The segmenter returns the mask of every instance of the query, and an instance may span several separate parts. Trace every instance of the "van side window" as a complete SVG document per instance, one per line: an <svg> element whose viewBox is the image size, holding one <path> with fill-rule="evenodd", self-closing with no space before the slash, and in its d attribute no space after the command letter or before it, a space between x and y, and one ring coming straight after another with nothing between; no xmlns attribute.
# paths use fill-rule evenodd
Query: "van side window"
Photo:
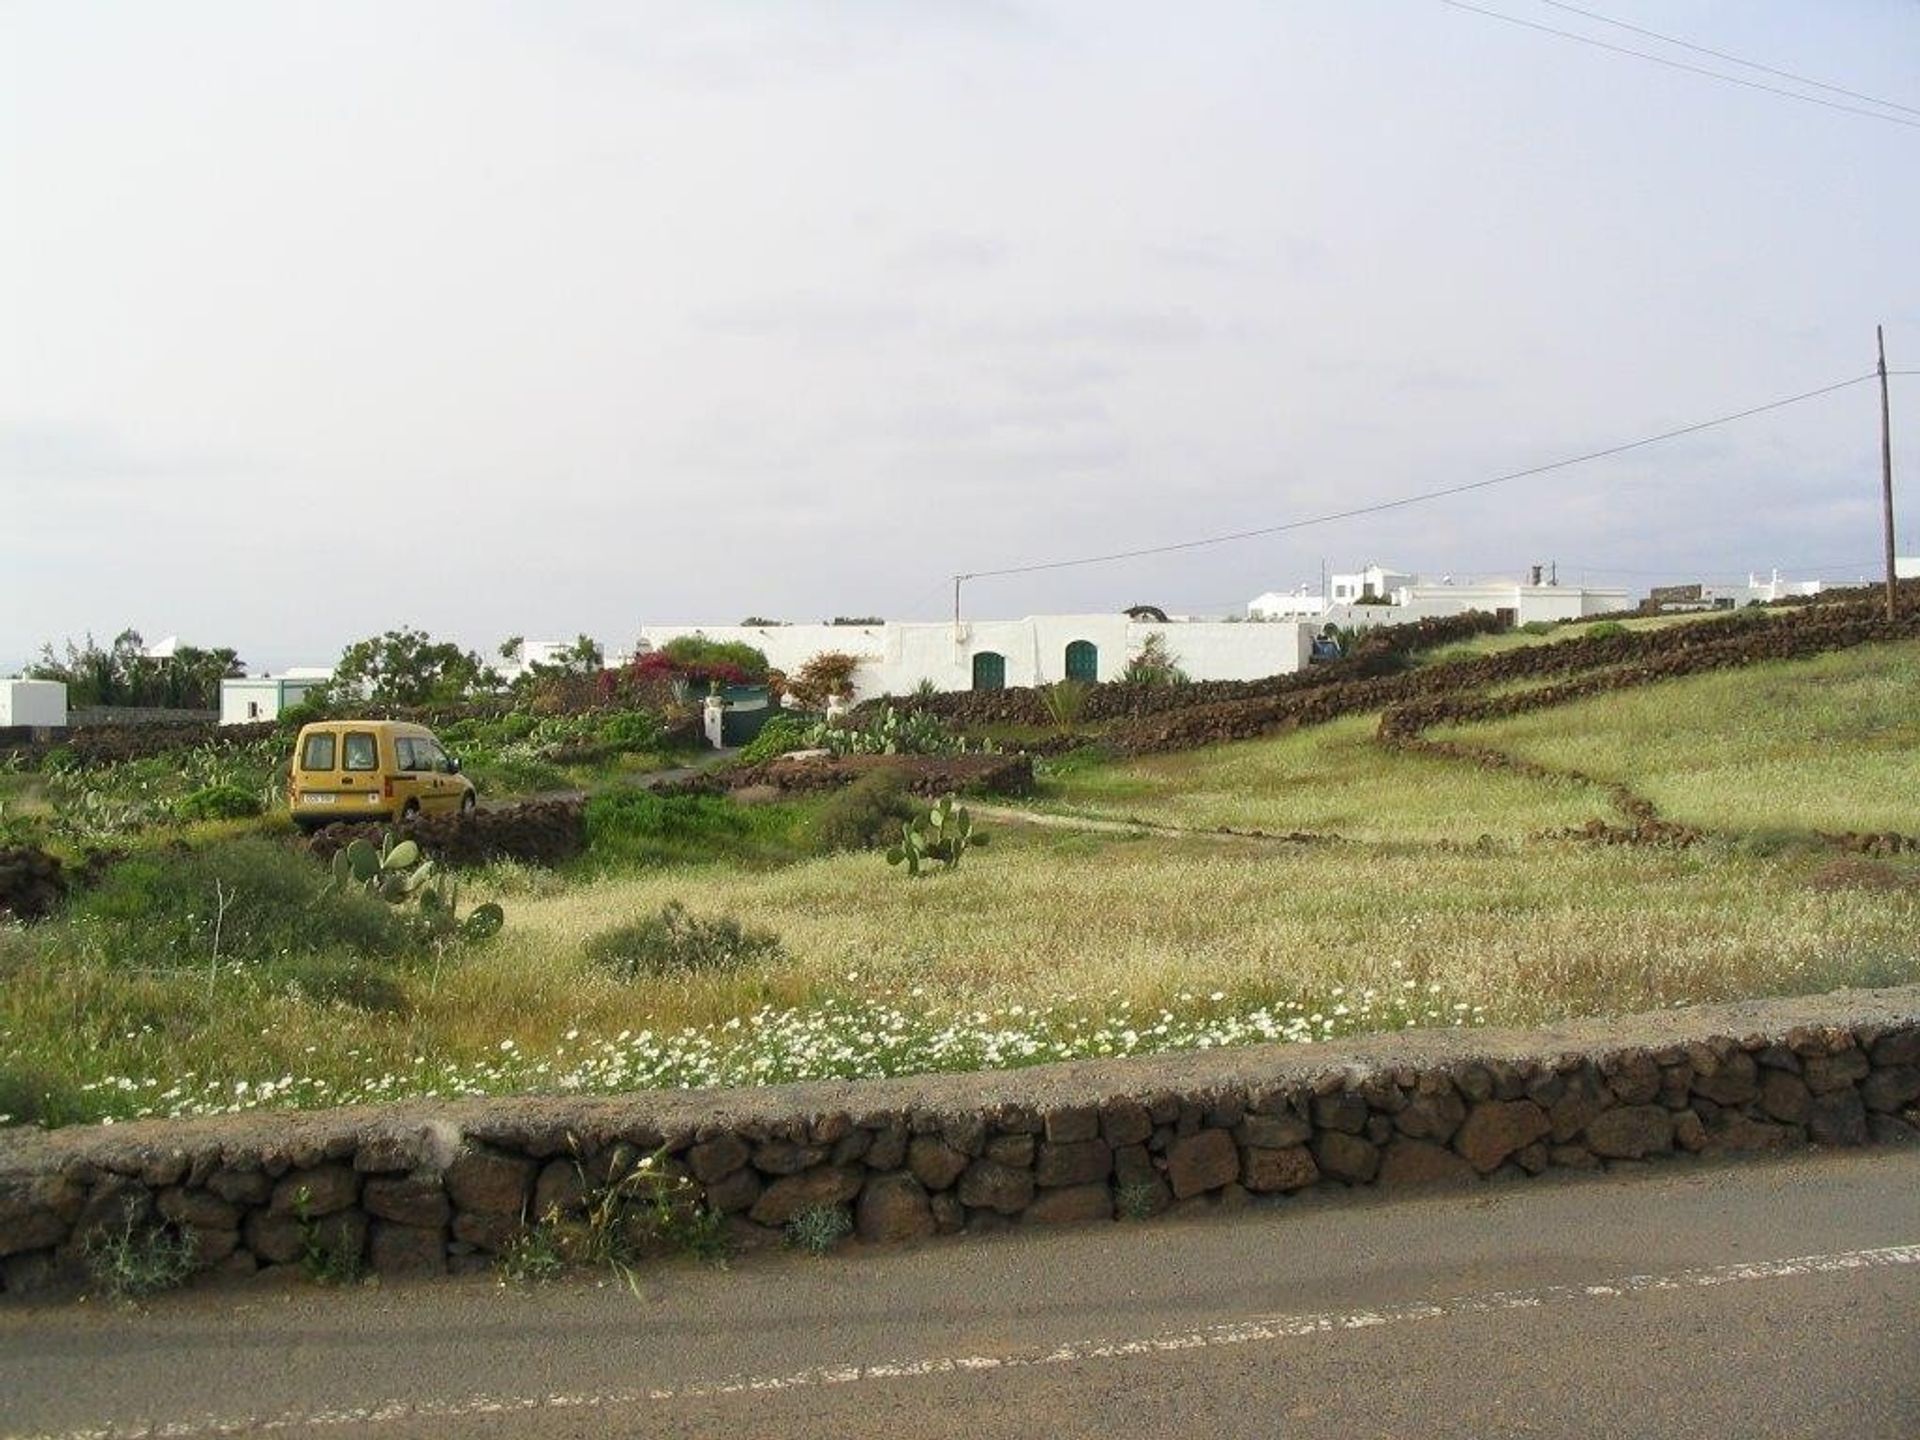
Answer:
<svg viewBox="0 0 1920 1440"><path fill-rule="evenodd" d="M396 737L394 741L396 768L402 771L411 771L417 769L414 741L406 737Z"/></svg>
<svg viewBox="0 0 1920 1440"><path fill-rule="evenodd" d="M378 767L378 749L375 735L365 732L348 732L344 738L344 769L351 771L375 771Z"/></svg>
<svg viewBox="0 0 1920 1440"><path fill-rule="evenodd" d="M329 732L319 732L308 735L304 746L301 761L301 769L309 771L331 771L335 768L336 750L336 736Z"/></svg>
<svg viewBox="0 0 1920 1440"><path fill-rule="evenodd" d="M449 769L447 756L437 742L429 740L419 741L421 768L439 773L447 773Z"/></svg>

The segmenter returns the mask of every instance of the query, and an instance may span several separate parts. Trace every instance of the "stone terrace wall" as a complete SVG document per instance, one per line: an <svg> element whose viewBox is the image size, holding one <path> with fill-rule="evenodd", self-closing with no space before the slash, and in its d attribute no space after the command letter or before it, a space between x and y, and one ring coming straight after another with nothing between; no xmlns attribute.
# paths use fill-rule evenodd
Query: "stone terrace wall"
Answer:
<svg viewBox="0 0 1920 1440"><path fill-rule="evenodd" d="M868 1242L1214 1206L1306 1190L1460 1184L1560 1170L1602 1170L1688 1152L1721 1153L1920 1140L1920 986L1581 1022L1535 1032L1413 1032L1339 1045L1268 1047L975 1075L598 1098L526 1098L0 1134L0 1281L15 1296L77 1281L84 1236L127 1215L193 1232L203 1266L238 1273L296 1262L303 1246L298 1195L329 1245L347 1248L381 1274L438 1274L483 1268L531 1216L580 1204L581 1183L619 1147L662 1153L671 1172L690 1176L743 1244L766 1238L808 1205L846 1205Z"/></svg>

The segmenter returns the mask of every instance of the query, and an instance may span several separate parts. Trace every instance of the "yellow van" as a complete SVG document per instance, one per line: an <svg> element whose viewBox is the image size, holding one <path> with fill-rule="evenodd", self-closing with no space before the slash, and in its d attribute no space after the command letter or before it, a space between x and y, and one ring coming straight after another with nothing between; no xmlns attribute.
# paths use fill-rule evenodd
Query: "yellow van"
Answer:
<svg viewBox="0 0 1920 1440"><path fill-rule="evenodd" d="M431 731L420 725L397 721L333 720L306 724L298 734L290 777L289 806L296 825L311 830L336 821L407 820L425 814L471 813L477 802L473 783L461 774L459 762L448 755Z"/></svg>

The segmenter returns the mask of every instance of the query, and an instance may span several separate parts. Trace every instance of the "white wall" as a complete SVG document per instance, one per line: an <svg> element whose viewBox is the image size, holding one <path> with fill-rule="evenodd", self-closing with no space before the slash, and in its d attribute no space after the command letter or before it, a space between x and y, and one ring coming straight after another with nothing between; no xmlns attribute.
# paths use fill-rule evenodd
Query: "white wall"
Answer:
<svg viewBox="0 0 1920 1440"><path fill-rule="evenodd" d="M299 680L289 678L256 677L222 680L220 692L220 725L259 723L278 719L282 711L301 702L309 692L323 682L317 679Z"/></svg>
<svg viewBox="0 0 1920 1440"><path fill-rule="evenodd" d="M0 680L0 727L26 726L64 728L68 724L67 691L64 682L39 680Z"/></svg>
<svg viewBox="0 0 1920 1440"><path fill-rule="evenodd" d="M1240 680L1289 673L1303 666L1314 625L1207 622L1134 623L1122 614L1104 613L997 621L916 622L863 626L798 625L775 627L652 625L640 627L642 644L657 649L676 638L696 634L717 642L743 642L763 650L770 664L792 676L813 656L826 651L844 651L859 660L853 680L857 698L907 694L927 680L944 692L972 689L973 656L990 651L1003 656L1008 687L1053 683L1065 677L1065 648L1074 641L1091 642L1097 649L1097 679L1115 681L1152 632L1163 633L1178 665L1196 680Z"/></svg>

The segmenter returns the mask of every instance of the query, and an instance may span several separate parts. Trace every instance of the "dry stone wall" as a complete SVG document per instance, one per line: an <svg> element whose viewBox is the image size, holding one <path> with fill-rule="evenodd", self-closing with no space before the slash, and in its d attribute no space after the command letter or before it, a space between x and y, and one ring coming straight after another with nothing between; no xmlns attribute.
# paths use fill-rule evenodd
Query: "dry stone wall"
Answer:
<svg viewBox="0 0 1920 1440"><path fill-rule="evenodd" d="M1689 1153L1719 1154L1920 1141L1920 987L1684 1010L1528 1032L1413 1032L1332 1046L1276 1046L998 1073L588 1099L540 1097L0 1134L0 1285L13 1297L80 1283L87 1236L128 1221L193 1235L201 1267L231 1275L297 1263L311 1237L383 1275L435 1275L484 1268L537 1216L578 1214L621 1154L650 1153L667 1174L685 1177L742 1246L770 1240L809 1206L845 1206L869 1243L1215 1208L1307 1192L1477 1184L1558 1170L1603 1171Z"/></svg>

